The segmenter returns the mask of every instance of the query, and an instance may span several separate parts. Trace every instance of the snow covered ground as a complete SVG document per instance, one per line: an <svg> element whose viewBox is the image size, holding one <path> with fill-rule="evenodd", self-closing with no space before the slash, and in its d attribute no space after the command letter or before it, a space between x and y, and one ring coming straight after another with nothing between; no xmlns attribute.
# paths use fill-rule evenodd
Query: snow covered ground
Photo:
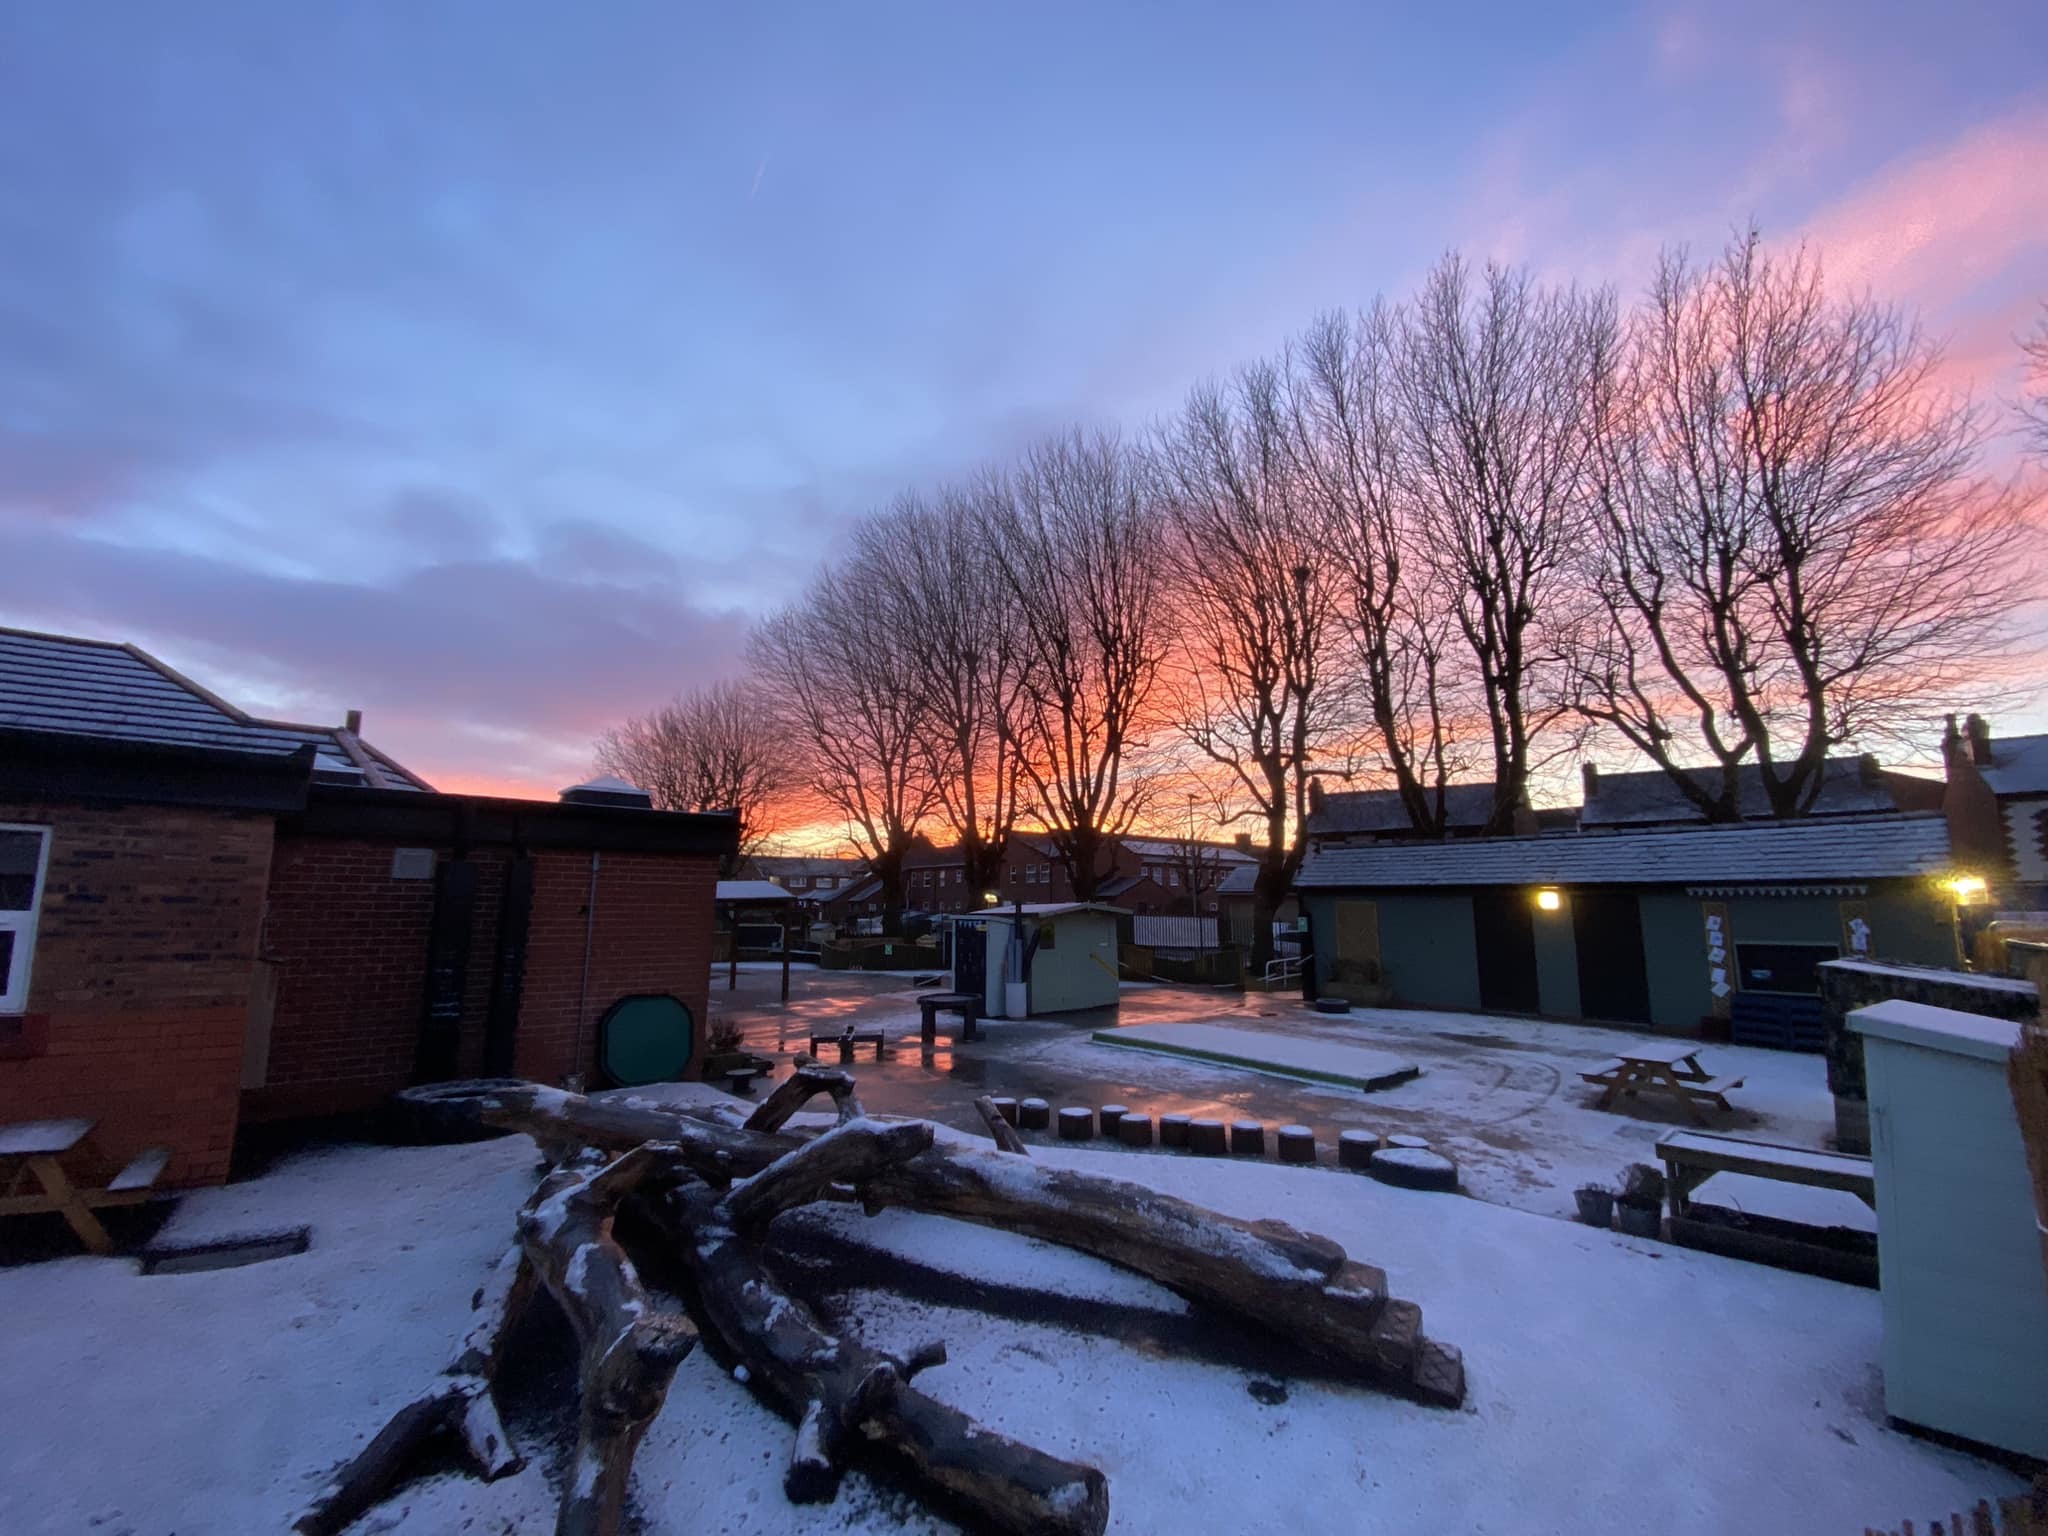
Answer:
<svg viewBox="0 0 2048 1536"><path fill-rule="evenodd" d="M1045 1161L1093 1166L1245 1216L1276 1216L1328 1234L1387 1270L1394 1292L1421 1303L1429 1332L1464 1348L1471 1390L1465 1411L1435 1411L1358 1389L1291 1379L1282 1400L1255 1374L1128 1338L1090 1314L1182 1316L1183 1303L1148 1283L1026 1239L899 1212L864 1221L841 1209L808 1218L824 1233L932 1271L1084 1298L1060 1323L965 1309L941 1287L916 1300L864 1291L853 1310L873 1341L892 1346L943 1336L951 1359L919 1381L999 1428L1106 1471L1115 1532L1213 1530L1712 1531L1887 1527L2018 1488L2010 1473L1884 1428L1878 1372L1878 1296L1864 1290L1575 1226L1464 1198L1407 1192L1339 1171L1045 1147ZM312 1221L309 1253L237 1270L143 1278L131 1260L78 1258L0 1271L0 1314L8 1319L7 1369L0 1376L0 1527L11 1536L163 1536L279 1530L324 1476L445 1360L465 1327L469 1294L504 1245L534 1164L530 1144L517 1138L451 1149L339 1149L290 1160L259 1180L187 1198L172 1231L188 1237ZM648 1532L938 1532L950 1529L856 1475L826 1509L793 1509L779 1491L789 1429L698 1352L687 1361L638 1459L636 1498ZM551 1529L554 1498L539 1464L493 1486L441 1475L372 1512L356 1529L396 1536L527 1536Z"/></svg>

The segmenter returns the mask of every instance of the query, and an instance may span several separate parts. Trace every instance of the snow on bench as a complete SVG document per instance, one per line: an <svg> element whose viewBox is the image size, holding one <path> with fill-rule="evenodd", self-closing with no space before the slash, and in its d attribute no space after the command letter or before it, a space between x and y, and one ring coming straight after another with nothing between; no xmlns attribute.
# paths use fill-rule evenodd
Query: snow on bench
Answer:
<svg viewBox="0 0 2048 1536"><path fill-rule="evenodd" d="M1669 1166L1673 1215L1683 1215L1687 1196L1712 1173L1730 1172L1846 1191L1874 1206L1875 1183L1869 1158L1704 1133L1670 1132L1657 1142L1657 1156Z"/></svg>
<svg viewBox="0 0 2048 1536"><path fill-rule="evenodd" d="M110 1194L137 1194L148 1192L161 1177L172 1154L168 1146L152 1146L141 1152L106 1185L106 1192Z"/></svg>

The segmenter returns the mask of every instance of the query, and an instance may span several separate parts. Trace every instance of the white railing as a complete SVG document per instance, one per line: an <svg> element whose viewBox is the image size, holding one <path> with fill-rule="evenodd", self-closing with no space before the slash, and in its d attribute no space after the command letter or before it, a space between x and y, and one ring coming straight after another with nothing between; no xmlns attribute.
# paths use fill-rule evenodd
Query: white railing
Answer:
<svg viewBox="0 0 2048 1536"><path fill-rule="evenodd" d="M1264 971L1264 979L1267 985L1300 980L1304 960L1299 954L1274 959L1267 964Z"/></svg>

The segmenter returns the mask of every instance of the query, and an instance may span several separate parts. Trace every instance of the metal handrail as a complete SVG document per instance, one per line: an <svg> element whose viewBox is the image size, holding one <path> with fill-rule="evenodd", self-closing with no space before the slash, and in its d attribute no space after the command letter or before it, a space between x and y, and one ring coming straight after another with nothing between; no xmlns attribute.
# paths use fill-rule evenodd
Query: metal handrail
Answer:
<svg viewBox="0 0 2048 1536"><path fill-rule="evenodd" d="M1303 960L1301 956L1296 956L1278 958L1268 962L1264 972L1264 979L1266 983L1299 979L1302 968Z"/></svg>

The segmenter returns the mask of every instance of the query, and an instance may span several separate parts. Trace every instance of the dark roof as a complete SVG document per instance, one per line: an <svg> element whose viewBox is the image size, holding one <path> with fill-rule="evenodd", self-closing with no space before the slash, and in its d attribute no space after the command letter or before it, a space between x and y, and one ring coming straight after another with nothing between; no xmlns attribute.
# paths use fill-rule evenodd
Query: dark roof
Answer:
<svg viewBox="0 0 2048 1536"><path fill-rule="evenodd" d="M0 729L72 736L131 745L199 749L275 758L312 746L316 782L385 789L424 790L432 787L344 727L315 727L259 719L241 711L135 646L0 628Z"/></svg>
<svg viewBox="0 0 2048 1536"><path fill-rule="evenodd" d="M1703 815L1665 771L1657 769L1624 773L1590 773L1580 812L1580 825L1591 827L1704 821ZM1862 815L1905 808L1918 809L1939 803L1939 785L1880 769L1874 757L1840 757L1825 760L1821 787L1808 814L1815 816ZM1759 765L1747 762L1737 769L1737 804L1744 820L1769 819L1772 814ZM1700 784L1715 792L1722 783L1718 766L1690 770ZM1912 787L1925 784L1933 791L1931 801L1912 795Z"/></svg>
<svg viewBox="0 0 2048 1536"><path fill-rule="evenodd" d="M1397 789L1323 793L1320 805L1311 810L1307 823L1308 834L1324 836L1373 833L1413 833L1414 825ZM1493 811L1495 790L1493 782L1445 785L1444 800L1447 825L1452 828L1481 829L1489 822Z"/></svg>
<svg viewBox="0 0 2048 1536"><path fill-rule="evenodd" d="M1311 852L1296 882L1303 889L1485 886L1492 885L1611 885L1804 883L1926 876L1942 872L1951 864L1947 824L1939 813L1894 813L1886 815L1650 828L1619 831L1323 847Z"/></svg>
<svg viewBox="0 0 2048 1536"><path fill-rule="evenodd" d="M1215 895L1246 895L1255 893L1257 877L1259 872L1256 864L1245 864L1233 868L1216 887Z"/></svg>

